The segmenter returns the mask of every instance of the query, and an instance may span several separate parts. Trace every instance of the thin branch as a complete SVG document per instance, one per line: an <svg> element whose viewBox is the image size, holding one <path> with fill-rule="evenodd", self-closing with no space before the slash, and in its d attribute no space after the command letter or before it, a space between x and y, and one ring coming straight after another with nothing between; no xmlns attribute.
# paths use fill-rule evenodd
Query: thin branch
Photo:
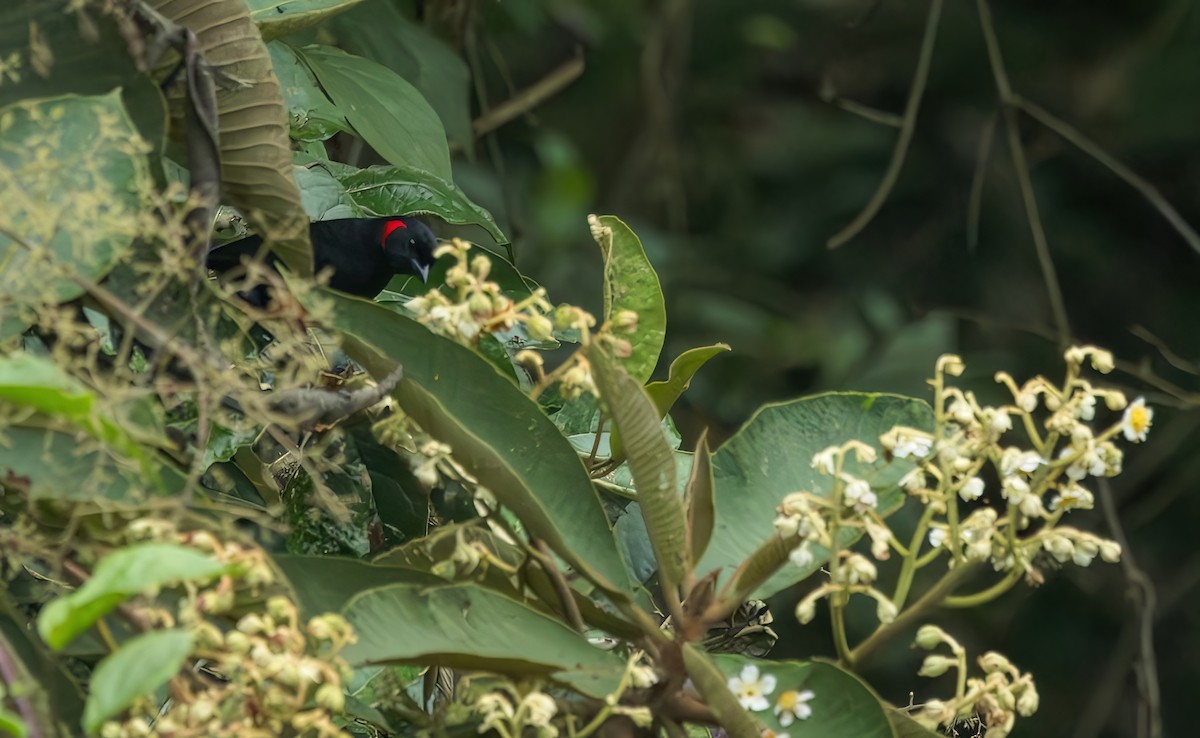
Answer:
<svg viewBox="0 0 1200 738"><path fill-rule="evenodd" d="M1184 219L1180 214L1159 192L1154 186L1110 155L1099 146L1070 125L1034 103L1013 93L1007 102L1096 160L1137 191L1157 210L1184 239L1193 250L1200 254L1200 235Z"/></svg>
<svg viewBox="0 0 1200 738"><path fill-rule="evenodd" d="M1100 478L1098 488L1101 506L1106 522L1114 539L1121 547L1121 565L1127 579L1127 595L1134 601L1139 621L1138 641L1139 663L1136 669L1143 707L1139 712L1138 738L1162 738L1161 700L1153 633L1156 610L1156 592L1152 580L1137 564L1120 520L1109 481L1105 478Z"/></svg>
<svg viewBox="0 0 1200 738"><path fill-rule="evenodd" d="M582 633L586 632L587 627L574 596L573 591L560 570L555 564L552 553L545 541L540 539L534 539L531 543L536 560L551 582L559 599L564 614L571 625L577 632Z"/></svg>
<svg viewBox="0 0 1200 738"><path fill-rule="evenodd" d="M1001 102L1009 149L1043 277L1054 317L1058 344L1064 350L1070 343L1070 328L1064 300L1041 220L1028 166L1020 136L1017 117L1013 106L1015 97L1008 78L989 8L986 0L976 0L983 35L998 94Z"/></svg>
<svg viewBox="0 0 1200 738"><path fill-rule="evenodd" d="M900 613L892 622L881 627L851 651L849 661L850 666L857 665L881 645L903 631L914 625L931 610L939 606L965 578L979 570L979 563L968 563L951 570L922 597Z"/></svg>
<svg viewBox="0 0 1200 738"><path fill-rule="evenodd" d="M972 178L967 211L967 245L969 253L975 253L979 239L979 227L981 216L983 194L987 171L995 136L996 116L989 116L988 122L982 130L976 162L976 168Z"/></svg>
<svg viewBox="0 0 1200 738"><path fill-rule="evenodd" d="M526 113L561 91L582 75L585 65L582 53L578 53L575 57L565 62L540 80L507 100L488 110L473 121L473 129L476 137L481 137L491 132Z"/></svg>
<svg viewBox="0 0 1200 738"><path fill-rule="evenodd" d="M1200 362L1191 361L1181 356L1176 352L1163 340L1141 325L1134 325L1129 330L1131 334L1149 344L1158 351L1162 358L1175 368L1183 372L1200 376Z"/></svg>
<svg viewBox="0 0 1200 738"><path fill-rule="evenodd" d="M899 135L887 169L877 189L862 211L846 226L828 240L827 245L830 249L838 248L853 238L866 227L886 201L902 170L908 148L915 131L920 104L929 74L943 6L943 0L932 0L929 11L916 69L907 102Z"/></svg>

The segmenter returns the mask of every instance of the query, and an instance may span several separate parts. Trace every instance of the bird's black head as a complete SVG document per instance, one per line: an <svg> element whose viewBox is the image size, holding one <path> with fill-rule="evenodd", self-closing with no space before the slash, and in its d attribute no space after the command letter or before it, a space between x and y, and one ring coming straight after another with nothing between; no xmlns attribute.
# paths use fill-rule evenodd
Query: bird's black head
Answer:
<svg viewBox="0 0 1200 738"><path fill-rule="evenodd" d="M396 273L418 276L423 282L428 280L429 270L434 262L433 253L437 245L437 238L431 229L420 221L410 217L396 217L385 219L381 241L390 268Z"/></svg>

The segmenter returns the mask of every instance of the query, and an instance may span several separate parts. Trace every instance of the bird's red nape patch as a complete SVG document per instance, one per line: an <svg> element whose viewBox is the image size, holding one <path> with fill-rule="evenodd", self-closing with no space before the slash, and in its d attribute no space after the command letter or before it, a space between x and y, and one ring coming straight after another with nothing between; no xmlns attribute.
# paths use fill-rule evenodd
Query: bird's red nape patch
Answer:
<svg viewBox="0 0 1200 738"><path fill-rule="evenodd" d="M389 236L396 230L402 228L407 228L407 224L402 220L396 220L386 221L380 243L382 249L386 250L386 243Z"/></svg>

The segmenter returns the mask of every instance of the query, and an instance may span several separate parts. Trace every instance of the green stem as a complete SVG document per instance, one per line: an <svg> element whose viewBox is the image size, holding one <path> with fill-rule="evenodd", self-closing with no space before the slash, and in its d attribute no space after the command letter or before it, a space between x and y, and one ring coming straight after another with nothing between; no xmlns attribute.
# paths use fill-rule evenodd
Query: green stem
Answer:
<svg viewBox="0 0 1200 738"><path fill-rule="evenodd" d="M921 567L918 562L918 555L928 524L934 513L933 505L927 505L917 525L912 537L900 571L892 601L898 610L902 609L907 598L916 570Z"/></svg>
<svg viewBox="0 0 1200 738"><path fill-rule="evenodd" d="M910 627L928 612L941 604L961 581L978 570L979 563L967 563L951 570L922 597L910 607L902 612L890 623L881 627L851 651L847 662L851 667L860 662L881 645Z"/></svg>
<svg viewBox="0 0 1200 738"><path fill-rule="evenodd" d="M844 619L844 602L848 597L847 593L835 592L830 598L832 628L834 641L839 661L843 665L849 668L852 664L853 656L847 638Z"/></svg>
<svg viewBox="0 0 1200 738"><path fill-rule="evenodd" d="M1010 590L1020 579L1022 574L1021 569L1014 567L1005 577L986 589L967 595L947 596L942 604L946 607L959 608L973 607L989 602Z"/></svg>

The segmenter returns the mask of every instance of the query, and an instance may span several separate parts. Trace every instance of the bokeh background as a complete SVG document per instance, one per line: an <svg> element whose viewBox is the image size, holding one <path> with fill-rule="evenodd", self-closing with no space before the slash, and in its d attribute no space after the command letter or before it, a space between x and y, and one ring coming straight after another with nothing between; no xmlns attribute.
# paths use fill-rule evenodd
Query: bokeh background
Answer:
<svg viewBox="0 0 1200 738"><path fill-rule="evenodd" d="M995 647L1035 674L1043 700L1039 714L1018 726L1018 736L1139 736L1139 711L1161 710L1166 735L1195 735L1194 690L1200 683L1200 411L1200 241L1186 224L1200 224L1200 9L1187 0L1004 2L984 24L977 3L799 0L657 0L368 1L337 27L352 38L384 4L436 30L470 66L469 102L475 118L583 61L583 71L565 87L461 152L454 165L458 183L512 234L515 262L560 301L599 307L600 258L585 226L587 213L615 213L638 232L659 272L668 301L668 354L723 340L734 350L702 369L676 417L688 444L705 427L725 438L763 404L828 390L892 391L921 397L936 355L951 350L967 359L966 385L995 400L993 371L1060 376L1062 338L1110 347L1121 361L1110 381L1155 406L1150 443L1130 450L1111 494L1123 531L1112 531L1101 510L1080 514L1077 525L1128 540L1126 564L1052 571L1038 591L1021 586L984 611L942 614L941 620L976 652ZM902 705L953 688L914 676L921 656L902 645L878 655L865 672L885 698ZM903 166L876 215L833 251L827 243L859 214L880 185L897 146L923 48L929 56L928 74ZM786 596L772 602L781 639L774 656L832 655L821 620L801 630ZM985 39L990 28L1013 92L1049 114L1050 120L1002 103ZM1024 195L1034 199L1052 270L1038 254ZM1014 156L1013 140L1028 169L1028 191ZM940 7L935 40L929 33L931 9ZM372 55L387 57L386 34Z"/></svg>

